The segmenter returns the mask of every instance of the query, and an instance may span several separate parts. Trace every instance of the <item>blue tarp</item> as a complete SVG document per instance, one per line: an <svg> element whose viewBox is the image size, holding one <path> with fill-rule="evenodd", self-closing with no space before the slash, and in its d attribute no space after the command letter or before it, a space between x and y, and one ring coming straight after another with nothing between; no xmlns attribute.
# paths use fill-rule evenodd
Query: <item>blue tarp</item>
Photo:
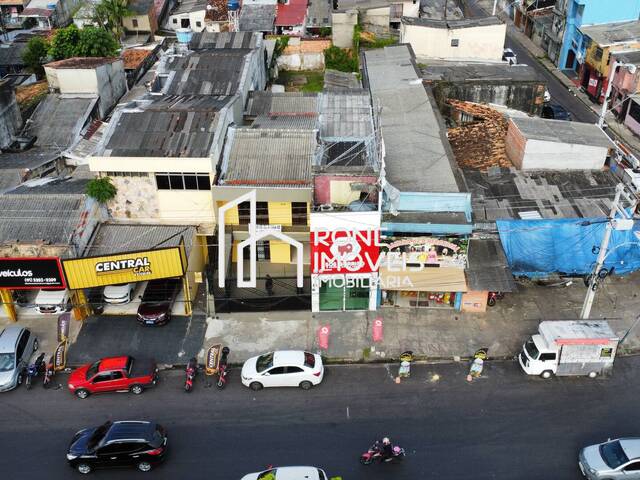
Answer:
<svg viewBox="0 0 640 480"><path fill-rule="evenodd" d="M596 218L588 219L579 219L505 220L496 221L501 241L511 269L516 276L539 277L553 273L582 275L590 273L595 265L600 245L606 228L605 218ZM633 230L612 232L604 268L615 267L615 272L619 274L629 273L640 269L640 239L633 233L640 231L640 227L637 221ZM585 221L591 224L584 225Z"/></svg>

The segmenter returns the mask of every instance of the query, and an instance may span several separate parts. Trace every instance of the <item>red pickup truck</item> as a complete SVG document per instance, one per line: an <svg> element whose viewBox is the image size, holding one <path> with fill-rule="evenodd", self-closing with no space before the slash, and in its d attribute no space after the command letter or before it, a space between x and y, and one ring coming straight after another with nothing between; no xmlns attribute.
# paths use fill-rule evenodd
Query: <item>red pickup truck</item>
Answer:
<svg viewBox="0 0 640 480"><path fill-rule="evenodd" d="M81 399L87 398L90 394L114 391L129 391L135 394L141 394L144 389L155 385L158 380L158 369L156 363L149 359L135 359L130 356L121 356L104 358L92 364L85 365L75 370L70 376L68 382L68 389Z"/></svg>

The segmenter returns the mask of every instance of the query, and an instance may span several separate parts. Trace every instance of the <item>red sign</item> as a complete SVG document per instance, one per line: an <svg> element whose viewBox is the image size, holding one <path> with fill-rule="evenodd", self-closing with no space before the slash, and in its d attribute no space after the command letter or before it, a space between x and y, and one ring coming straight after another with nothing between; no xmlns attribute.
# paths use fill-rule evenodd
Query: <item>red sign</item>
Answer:
<svg viewBox="0 0 640 480"><path fill-rule="evenodd" d="M380 253L379 230L353 231L338 230L331 232L317 231L311 232L311 265L312 273L317 274L371 273L378 271Z"/></svg>

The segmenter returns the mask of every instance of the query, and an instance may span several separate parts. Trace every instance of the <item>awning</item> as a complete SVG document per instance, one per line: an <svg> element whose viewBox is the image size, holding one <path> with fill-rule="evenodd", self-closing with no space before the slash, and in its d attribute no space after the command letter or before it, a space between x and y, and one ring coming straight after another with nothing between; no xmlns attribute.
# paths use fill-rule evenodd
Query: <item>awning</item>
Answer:
<svg viewBox="0 0 640 480"><path fill-rule="evenodd" d="M468 262L467 277L469 284L469 290L476 291L512 292L517 289L515 282L503 249L500 240L496 238L491 238L487 239L470 239L468 251Z"/></svg>
<svg viewBox="0 0 640 480"><path fill-rule="evenodd" d="M415 291L438 292L465 292L468 290L463 269L451 267L426 267L419 271L399 271L398 269L390 270L384 267L379 270L381 286L382 290Z"/></svg>

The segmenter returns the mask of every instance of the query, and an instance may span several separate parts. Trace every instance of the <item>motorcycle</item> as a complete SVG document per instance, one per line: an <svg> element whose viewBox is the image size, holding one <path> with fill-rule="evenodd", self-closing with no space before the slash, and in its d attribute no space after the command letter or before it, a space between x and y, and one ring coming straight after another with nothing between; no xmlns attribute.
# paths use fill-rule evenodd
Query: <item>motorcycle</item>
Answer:
<svg viewBox="0 0 640 480"><path fill-rule="evenodd" d="M45 354L41 353L36 359L34 363L29 365L27 369L25 381L25 386L27 389L31 389L33 379L37 376L44 371L44 358Z"/></svg>
<svg viewBox="0 0 640 480"><path fill-rule="evenodd" d="M192 390L197 372L198 366L196 357L192 357L189 361L186 368L186 378L184 388L185 392L189 392Z"/></svg>
<svg viewBox="0 0 640 480"><path fill-rule="evenodd" d="M47 363L45 367L43 380L43 384L44 388L49 388L50 386L51 381L55 373L54 364L54 359L53 355L52 355Z"/></svg>
<svg viewBox="0 0 640 480"><path fill-rule="evenodd" d="M504 293L502 292L489 292L488 296L487 305L493 307L491 306L495 306L498 300L502 300L504 297Z"/></svg>
<svg viewBox="0 0 640 480"><path fill-rule="evenodd" d="M230 349L227 347L222 347L222 355L219 362L218 371L218 376L217 387L222 390L225 386L227 381L227 376L229 371L228 364L228 354L230 353Z"/></svg>
<svg viewBox="0 0 640 480"><path fill-rule="evenodd" d="M397 445L392 448L392 457L386 457L383 453L383 446L380 441L376 441L373 445L371 445L367 451L360 456L360 463L364 465L369 465L374 462L383 463L399 463L405 455L405 450Z"/></svg>

